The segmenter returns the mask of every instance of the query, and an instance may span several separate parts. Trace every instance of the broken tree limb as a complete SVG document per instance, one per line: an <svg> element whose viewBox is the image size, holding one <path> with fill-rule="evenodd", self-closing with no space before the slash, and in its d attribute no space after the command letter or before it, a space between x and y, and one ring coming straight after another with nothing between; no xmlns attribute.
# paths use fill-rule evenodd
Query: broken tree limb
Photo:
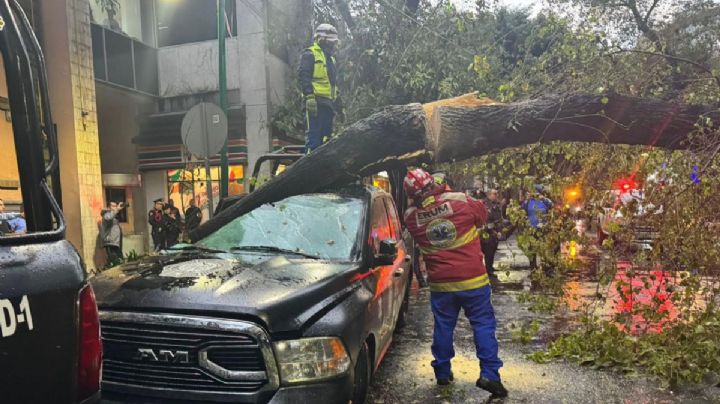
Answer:
<svg viewBox="0 0 720 404"><path fill-rule="evenodd" d="M718 109L704 106L691 106L652 99L618 96L580 94L565 96L551 96L509 104L488 104L477 107L462 107L438 106L429 120L427 145L437 162L460 160L484 154L491 151L539 142L561 141L594 142L614 144L646 145L674 149L687 148L687 140L701 116L708 116L717 122L720 117Z"/></svg>
<svg viewBox="0 0 720 404"><path fill-rule="evenodd" d="M263 204L283 199L290 196L316 191L334 184L346 183L358 178L366 171L377 166L384 160L395 160L403 155L424 149L425 131L425 114L420 104L412 104L403 106L391 106L346 128L340 135L299 160L278 176L271 179L260 187L195 230L191 235L192 240L197 240L215 231L235 218Z"/></svg>
<svg viewBox="0 0 720 404"><path fill-rule="evenodd" d="M426 151L432 154L436 162L459 160L488 153L495 150L534 143L558 140L656 146L667 148L684 148L700 117L706 116L720 123L720 110L705 106L691 106L657 100L611 95L606 96L585 94L562 96L551 96L509 104L499 104L489 99L470 94L463 96L422 105L416 104L389 107L348 127L337 137L292 165L284 172L195 230L191 235L192 240L201 239L238 217L262 205L295 195L317 191L328 186L346 183L381 168L384 162L389 163L408 158Z"/></svg>

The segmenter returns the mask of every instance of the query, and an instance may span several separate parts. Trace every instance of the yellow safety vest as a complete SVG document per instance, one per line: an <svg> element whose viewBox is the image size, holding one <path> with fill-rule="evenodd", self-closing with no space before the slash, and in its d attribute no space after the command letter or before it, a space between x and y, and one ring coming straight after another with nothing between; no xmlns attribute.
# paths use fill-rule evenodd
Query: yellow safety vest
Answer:
<svg viewBox="0 0 720 404"><path fill-rule="evenodd" d="M323 97L331 100L335 100L337 93L336 87L331 83L328 75L326 57L324 52L316 41L312 46L307 49L313 53L314 59L314 67L312 83L313 87L313 92L316 97ZM334 64L335 62L334 57L331 57Z"/></svg>

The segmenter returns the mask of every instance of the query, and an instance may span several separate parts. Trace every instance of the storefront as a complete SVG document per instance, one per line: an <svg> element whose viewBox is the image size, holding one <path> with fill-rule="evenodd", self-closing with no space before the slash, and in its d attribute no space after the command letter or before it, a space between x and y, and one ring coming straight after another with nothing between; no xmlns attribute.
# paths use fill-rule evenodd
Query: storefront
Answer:
<svg viewBox="0 0 720 404"><path fill-rule="evenodd" d="M167 195L167 200L172 200L175 206L183 212L190 206L190 202L194 200L196 205L203 211L203 222L209 218L209 202L207 184L207 176L205 168L196 166L179 169L170 169L166 171ZM229 186L228 193L230 196L239 195L245 192L244 183L244 175L245 169L244 165L233 165L229 167ZM220 167L214 166L210 168L210 176L212 188L213 211L220 199Z"/></svg>

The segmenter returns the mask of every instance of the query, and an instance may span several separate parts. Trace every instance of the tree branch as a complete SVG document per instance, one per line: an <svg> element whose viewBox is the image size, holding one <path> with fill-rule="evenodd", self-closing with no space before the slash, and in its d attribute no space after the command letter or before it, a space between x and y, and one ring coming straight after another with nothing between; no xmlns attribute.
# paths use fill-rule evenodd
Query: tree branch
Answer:
<svg viewBox="0 0 720 404"><path fill-rule="evenodd" d="M671 60L684 63L689 64L711 75L712 79L720 86L720 76L716 76L713 71L713 70L702 64L692 60L686 58L670 55L665 53L630 49L620 49L617 51L610 54L627 53L634 53L643 54L662 57Z"/></svg>
<svg viewBox="0 0 720 404"><path fill-rule="evenodd" d="M345 0L334 0L337 7L345 23L351 32L355 27L355 22L353 18L348 5Z"/></svg>
<svg viewBox="0 0 720 404"><path fill-rule="evenodd" d="M648 10L644 18L643 19L643 23L646 25L648 25L649 20L654 10L659 3L659 0L654 0L652 5L651 6Z"/></svg>

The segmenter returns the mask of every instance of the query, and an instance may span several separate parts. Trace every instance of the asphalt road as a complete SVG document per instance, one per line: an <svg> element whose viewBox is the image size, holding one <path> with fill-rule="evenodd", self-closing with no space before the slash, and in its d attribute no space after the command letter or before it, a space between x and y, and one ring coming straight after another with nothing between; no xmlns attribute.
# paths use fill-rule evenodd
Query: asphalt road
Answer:
<svg viewBox="0 0 720 404"><path fill-rule="evenodd" d="M413 289L408 326L396 334L393 344L374 378L368 404L395 403L409 404L422 403L483 403L487 402L522 403L699 403L720 402L720 396L713 397L704 392L677 394L661 388L659 382L642 376L628 377L613 371L601 371L569 363L537 364L525 358L527 353L542 347L546 338L560 325L557 319L549 316L539 317L517 302L513 295L523 288L528 271L519 269L512 269L501 277L503 283L494 291L493 302L498 322L498 338L500 342L500 355L505 364L500 373L510 394L505 400L489 400L489 394L474 386L479 374L479 365L475 356L471 328L466 318L461 315L455 335L456 356L453 361L455 383L447 387L436 386L430 362L433 320L429 307L429 291ZM527 345L512 341L511 324L526 322L532 319L539 319L542 325L537 337ZM509 259L515 252L513 246L505 246L498 256L508 264L514 264ZM515 254L514 266L523 266L525 262Z"/></svg>

